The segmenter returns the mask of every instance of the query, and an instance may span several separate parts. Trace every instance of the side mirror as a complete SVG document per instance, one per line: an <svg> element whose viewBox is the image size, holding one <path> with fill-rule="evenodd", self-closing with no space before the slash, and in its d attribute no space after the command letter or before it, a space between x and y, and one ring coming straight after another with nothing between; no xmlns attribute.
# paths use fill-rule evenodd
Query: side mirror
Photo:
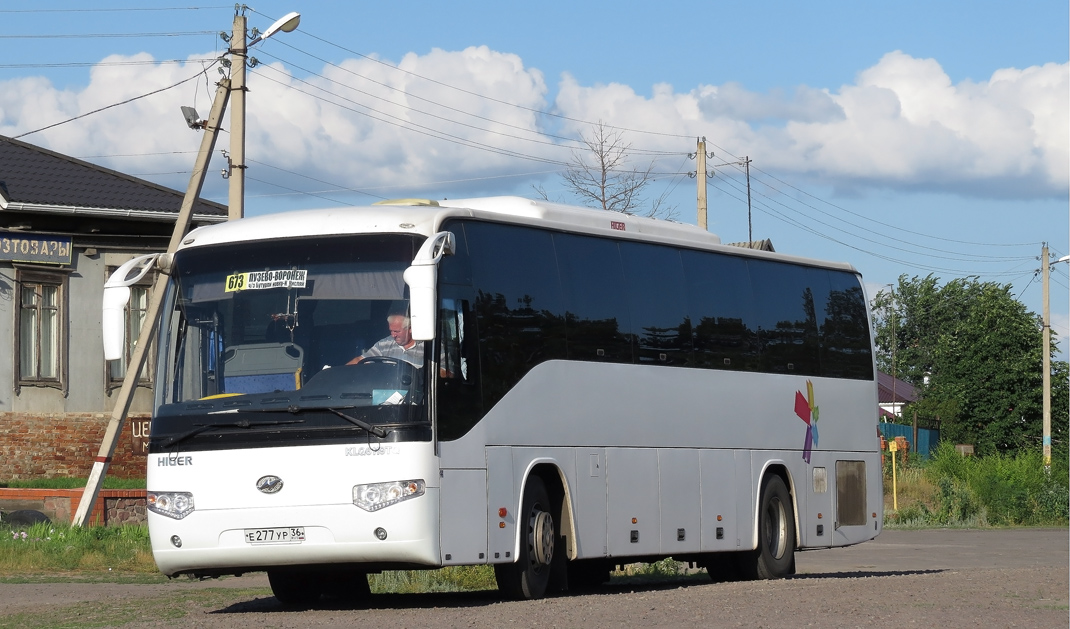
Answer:
<svg viewBox="0 0 1070 629"><path fill-rule="evenodd" d="M443 255L452 255L455 247L454 235L450 232L446 231L438 233L427 239L415 256L411 265L404 271L403 278L410 290L410 313L411 331L413 339L419 341L433 340L435 335L437 304L436 284L437 278L437 266Z"/></svg>
<svg viewBox="0 0 1070 629"><path fill-rule="evenodd" d="M130 296L130 286L140 281L152 269L160 254L148 254L133 259L120 266L108 279L105 284L103 298L102 327L105 360L114 360L122 358L124 354L126 322L124 312Z"/></svg>

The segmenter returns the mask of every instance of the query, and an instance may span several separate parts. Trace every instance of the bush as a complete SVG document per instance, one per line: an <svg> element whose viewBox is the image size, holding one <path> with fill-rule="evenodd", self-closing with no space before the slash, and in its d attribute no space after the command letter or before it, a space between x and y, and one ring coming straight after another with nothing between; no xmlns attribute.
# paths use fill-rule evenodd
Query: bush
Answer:
<svg viewBox="0 0 1070 629"><path fill-rule="evenodd" d="M1065 454L1052 461L1051 472L1045 472L1041 452L1034 450L1025 450L1010 454L996 454L983 457L961 456L950 442L941 442L930 460L919 467L908 465L899 476L899 499L904 509L888 513L887 524L895 526L911 526L1064 525L1070 520L1070 492L1068 488L1068 466Z"/></svg>

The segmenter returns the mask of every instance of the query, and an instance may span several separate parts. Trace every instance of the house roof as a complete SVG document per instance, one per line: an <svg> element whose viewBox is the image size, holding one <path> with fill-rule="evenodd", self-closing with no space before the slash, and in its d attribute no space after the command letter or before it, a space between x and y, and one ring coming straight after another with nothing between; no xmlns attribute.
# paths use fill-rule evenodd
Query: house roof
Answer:
<svg viewBox="0 0 1070 629"><path fill-rule="evenodd" d="M878 371L878 399L879 403L908 403L916 401L919 397L917 389L909 383L903 380L897 378L893 378L890 374ZM894 383L894 400L893 397L893 381Z"/></svg>
<svg viewBox="0 0 1070 629"><path fill-rule="evenodd" d="M733 243L727 243L727 245L762 251L774 252L773 244L772 244L771 239L763 239L765 240L739 242Z"/></svg>
<svg viewBox="0 0 1070 629"><path fill-rule="evenodd" d="M63 214L84 214L106 217L158 220L173 220L180 208L184 196L182 192L11 138L0 136L0 211ZM227 209L223 204L197 199L192 212L196 218L206 222L226 219Z"/></svg>

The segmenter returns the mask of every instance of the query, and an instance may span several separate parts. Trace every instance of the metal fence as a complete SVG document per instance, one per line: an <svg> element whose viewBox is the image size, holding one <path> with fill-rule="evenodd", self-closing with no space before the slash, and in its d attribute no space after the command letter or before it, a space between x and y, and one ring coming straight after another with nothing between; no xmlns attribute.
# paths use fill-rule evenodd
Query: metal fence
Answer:
<svg viewBox="0 0 1070 629"><path fill-rule="evenodd" d="M927 459L936 447L939 441L940 430L918 427L917 432L917 443L914 443L913 427L909 425L895 424L882 422L877 426L886 440L892 440L896 437L905 437L910 444L910 451L919 453L923 459Z"/></svg>

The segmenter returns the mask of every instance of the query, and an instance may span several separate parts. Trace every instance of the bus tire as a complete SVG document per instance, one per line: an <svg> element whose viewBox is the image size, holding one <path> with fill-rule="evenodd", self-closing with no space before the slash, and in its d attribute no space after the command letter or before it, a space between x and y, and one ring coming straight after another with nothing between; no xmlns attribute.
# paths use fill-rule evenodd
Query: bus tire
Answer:
<svg viewBox="0 0 1070 629"><path fill-rule="evenodd" d="M339 569L326 572L321 579L321 589L324 597L342 602L353 603L367 600L371 595L368 579L365 572L353 569Z"/></svg>
<svg viewBox="0 0 1070 629"><path fill-rule="evenodd" d="M545 595L550 579L557 538L557 527L553 517L554 509L542 479L532 475L527 482L517 524L521 529L520 550L514 563L495 565L495 575L500 592L508 598L529 600L541 598Z"/></svg>
<svg viewBox="0 0 1070 629"><path fill-rule="evenodd" d="M307 571L280 568L267 571L270 586L273 593L281 605L288 607L308 607L318 602L321 595L321 581Z"/></svg>
<svg viewBox="0 0 1070 629"><path fill-rule="evenodd" d="M794 573L795 528L794 515L790 494L782 478L776 474L768 474L764 479L760 496L758 516L758 548L742 556L740 564L742 576L749 579L777 579Z"/></svg>

